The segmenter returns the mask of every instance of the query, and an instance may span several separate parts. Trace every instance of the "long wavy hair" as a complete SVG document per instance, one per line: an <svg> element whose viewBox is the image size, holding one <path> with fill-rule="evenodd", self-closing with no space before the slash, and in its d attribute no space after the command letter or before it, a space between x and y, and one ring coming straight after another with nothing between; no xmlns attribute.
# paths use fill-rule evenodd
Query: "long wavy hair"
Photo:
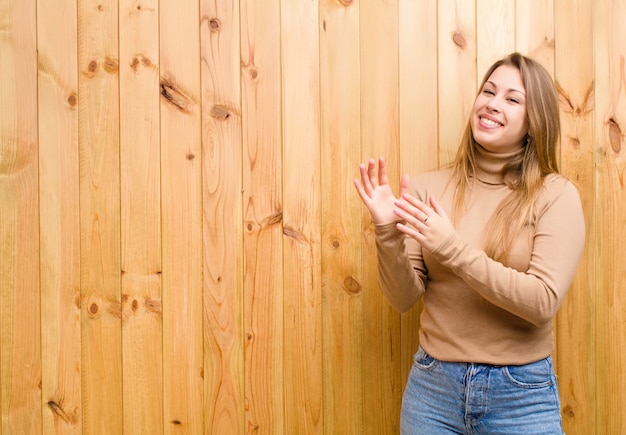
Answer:
<svg viewBox="0 0 626 435"><path fill-rule="evenodd" d="M546 69L537 62L518 53L513 53L494 63L485 74L479 89L479 93L493 72L502 65L512 66L519 70L526 92L526 112L528 120L529 131L522 144L523 150L504 167L503 173L505 182L511 190L510 194L502 200L489 223L485 244L485 251L492 259L505 260L516 236L532 219L533 205L543 185L544 178L551 173L559 173L557 157L557 148L560 132L560 122L557 91L554 81ZM454 199L454 212L455 220L462 214L465 207L465 194L476 167L476 150L479 145L474 139L469 119L454 162L454 171L457 182Z"/></svg>

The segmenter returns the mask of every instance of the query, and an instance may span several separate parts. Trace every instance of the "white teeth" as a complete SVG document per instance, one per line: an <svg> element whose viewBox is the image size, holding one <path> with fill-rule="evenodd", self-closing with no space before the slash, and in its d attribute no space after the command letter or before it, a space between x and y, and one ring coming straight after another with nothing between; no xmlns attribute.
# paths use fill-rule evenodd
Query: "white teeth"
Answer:
<svg viewBox="0 0 626 435"><path fill-rule="evenodd" d="M481 117L481 121L486 125L491 127L495 127L503 125L499 123L483 117Z"/></svg>

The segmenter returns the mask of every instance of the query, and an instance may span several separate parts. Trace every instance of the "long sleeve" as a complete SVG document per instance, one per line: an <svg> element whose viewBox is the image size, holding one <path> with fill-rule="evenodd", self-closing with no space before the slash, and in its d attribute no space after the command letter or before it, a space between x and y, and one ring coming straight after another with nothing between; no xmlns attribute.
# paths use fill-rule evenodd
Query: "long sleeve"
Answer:
<svg viewBox="0 0 626 435"><path fill-rule="evenodd" d="M426 287L427 273L423 260L420 246L414 241L405 237L403 233L397 230L395 224L379 225L375 228L378 259L379 285L388 302L397 310L401 312L408 311L423 295Z"/></svg>
<svg viewBox="0 0 626 435"><path fill-rule="evenodd" d="M573 280L584 246L585 223L579 196L575 187L563 177L555 177L546 183L547 200L539 201L532 238L532 249L527 270L520 271L489 258L482 250L474 248L456 233L447 239L431 254L444 266L448 267L470 287L492 304L509 312L537 326L547 324L556 313Z"/></svg>

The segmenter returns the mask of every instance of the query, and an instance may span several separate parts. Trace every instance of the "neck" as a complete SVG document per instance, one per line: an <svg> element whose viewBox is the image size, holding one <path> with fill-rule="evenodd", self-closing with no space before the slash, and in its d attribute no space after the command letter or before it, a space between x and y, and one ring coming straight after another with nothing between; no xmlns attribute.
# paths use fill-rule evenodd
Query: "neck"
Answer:
<svg viewBox="0 0 626 435"><path fill-rule="evenodd" d="M477 145L476 150L476 169L475 177L481 181L490 184L504 184L503 170L506 164L514 157L523 152L523 148L507 153L496 153L487 150L480 145Z"/></svg>

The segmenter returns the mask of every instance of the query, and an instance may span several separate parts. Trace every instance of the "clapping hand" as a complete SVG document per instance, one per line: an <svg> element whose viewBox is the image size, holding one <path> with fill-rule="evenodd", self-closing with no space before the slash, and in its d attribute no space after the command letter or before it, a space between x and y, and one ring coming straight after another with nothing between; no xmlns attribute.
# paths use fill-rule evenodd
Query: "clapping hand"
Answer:
<svg viewBox="0 0 626 435"><path fill-rule="evenodd" d="M378 160L378 171L375 159L369 159L367 166L363 163L359 164L360 176L360 181L357 177L354 182L357 191L363 202L368 209L375 224L388 224L397 222L401 219L394 213L397 199L394 195L388 181L385 160L381 156ZM410 179L408 175L404 175L401 179L400 188L400 195L407 193Z"/></svg>
<svg viewBox="0 0 626 435"><path fill-rule="evenodd" d="M373 222L378 225L396 223L398 230L419 242L423 247L431 251L437 248L443 240L455 231L452 223L444 210L432 195L428 200L428 204L416 198L408 193L410 178L407 174L401 177L399 198L395 196L389 184L384 159L380 156L377 169L375 159L369 159L367 166L363 163L359 164L360 176L353 181L360 197L372 216Z"/></svg>

